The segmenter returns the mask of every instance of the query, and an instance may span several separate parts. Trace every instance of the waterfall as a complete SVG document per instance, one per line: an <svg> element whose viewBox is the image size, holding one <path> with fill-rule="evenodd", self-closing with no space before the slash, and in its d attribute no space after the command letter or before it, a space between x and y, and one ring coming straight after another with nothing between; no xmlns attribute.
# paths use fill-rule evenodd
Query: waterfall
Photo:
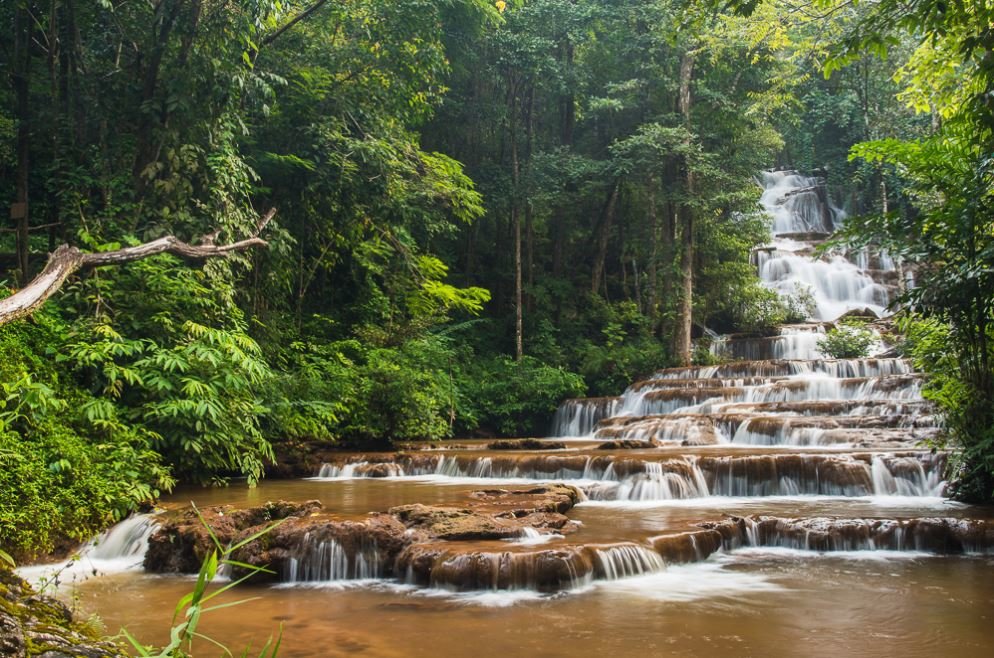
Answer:
<svg viewBox="0 0 994 658"><path fill-rule="evenodd" d="M396 467L413 477L439 477L572 482L593 502L647 502L706 498L710 496L786 496L809 495L851 496L902 496L941 497L946 486L943 476L946 460L944 454L914 454L903 456L872 454L784 454L725 456L692 456L661 459L553 455L508 457L398 456ZM730 433L736 443L747 445L840 445L857 430L804 427L804 422L821 422L818 417L797 416L777 417L749 417ZM540 543L550 536L526 533L520 543ZM321 470L329 472L343 467L328 465ZM362 478L361 471L352 470L353 477Z"/></svg>
<svg viewBox="0 0 994 658"><path fill-rule="evenodd" d="M81 556L93 561L115 561L122 560L138 564L142 561L148 546L148 540L157 527L154 516L145 514L131 516L90 541L81 551Z"/></svg>
<svg viewBox="0 0 994 658"><path fill-rule="evenodd" d="M739 518L708 525L720 533L723 547L730 550L746 547L770 547L806 551L833 552L869 551L911 551L943 554L990 553L992 535L985 521L949 518L877 519L847 518L820 518L794 519L762 516Z"/></svg>
<svg viewBox="0 0 994 658"><path fill-rule="evenodd" d="M885 284L874 279L869 266L874 263L879 266L875 271L890 272L897 270L894 261L885 253L871 254L864 250L853 255L856 263L840 253L833 252L819 258L811 258L814 243L827 237L844 219L845 213L831 204L823 180L788 171L764 172L761 182L763 189L760 204L771 218L773 241L771 246L756 251L754 260L764 285L786 296L803 292L811 295L815 304L814 320L832 320L852 309L868 309L879 316L884 314L891 297Z"/></svg>
<svg viewBox="0 0 994 658"><path fill-rule="evenodd" d="M75 557L59 563L19 567L17 571L25 579L35 583L56 579L61 583L77 582L101 573L114 573L141 569L148 546L148 540L158 527L156 516L152 514L138 514L125 519L87 542L79 550Z"/></svg>
<svg viewBox="0 0 994 658"><path fill-rule="evenodd" d="M587 399L573 399L564 401L558 408L554 416L551 437L581 437L590 434L600 420L615 415L619 410L620 400L616 398L591 398Z"/></svg>
<svg viewBox="0 0 994 658"><path fill-rule="evenodd" d="M289 559L283 581L291 583L363 580L383 577L383 568L375 543L361 546L350 552L335 538L316 539L308 533Z"/></svg>
<svg viewBox="0 0 994 658"><path fill-rule="evenodd" d="M767 337L744 337L731 340L727 337L711 343L711 352L717 357L731 359L756 361L761 360L783 360L818 359L821 355L816 343L824 336L825 328L823 324L793 325L781 327L779 336Z"/></svg>
<svg viewBox="0 0 994 658"><path fill-rule="evenodd" d="M598 578L605 580L615 580L664 570L666 565L662 557L653 550L636 544L628 544L603 548L594 548L593 553L595 565L595 572Z"/></svg>

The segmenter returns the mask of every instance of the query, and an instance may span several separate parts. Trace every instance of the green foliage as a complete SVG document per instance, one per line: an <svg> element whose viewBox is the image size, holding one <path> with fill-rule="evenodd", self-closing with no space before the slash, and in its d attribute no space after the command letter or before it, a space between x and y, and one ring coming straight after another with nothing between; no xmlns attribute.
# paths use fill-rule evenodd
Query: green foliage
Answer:
<svg viewBox="0 0 994 658"><path fill-rule="evenodd" d="M430 337L406 342L397 348L375 348L366 352L364 365L360 368L357 395L362 404L349 419L346 428L350 435L374 441L431 440L451 436L456 404L451 358L445 345Z"/></svg>
<svg viewBox="0 0 994 658"><path fill-rule="evenodd" d="M376 346L354 340L325 343L294 343L287 354L288 362L285 373L278 376L271 388L266 431L274 440L297 439L347 442L353 444L387 444L392 441L413 440L436 440L451 436L460 392L456 381L461 363L445 337L426 335L408 340L396 346Z"/></svg>
<svg viewBox="0 0 994 658"><path fill-rule="evenodd" d="M847 320L829 329L816 343L817 349L828 358L839 359L849 359L864 358L869 355L869 351L877 339L876 334L862 323L854 320Z"/></svg>
<svg viewBox="0 0 994 658"><path fill-rule="evenodd" d="M265 419L264 430L273 440L315 440L333 442L340 438L343 419L352 413L357 404L356 389L357 372L355 358L361 351L361 344L356 341L343 341L336 343L322 344L292 343L283 355L285 365L275 373L266 389L265 405L269 411Z"/></svg>
<svg viewBox="0 0 994 658"><path fill-rule="evenodd" d="M170 486L172 481L160 464L160 457L148 448L147 437L118 435L111 440L94 442L51 420L33 428L28 438L11 431L0 431L0 542L16 555L33 556L64 547L66 541L83 541L143 505L149 504L159 496L161 486Z"/></svg>
<svg viewBox="0 0 994 658"><path fill-rule="evenodd" d="M463 378L459 423L459 428L464 432L480 427L494 431L503 436L521 437L546 435L554 412L563 399L581 396L586 391L583 379L578 375L559 368L549 366L534 358L526 356L520 362L505 356L478 362L467 368Z"/></svg>
<svg viewBox="0 0 994 658"><path fill-rule="evenodd" d="M172 344L160 344L150 339L126 339L108 325L96 324L81 336L84 340L67 345L66 359L98 386L102 395L82 407L81 412L96 427L111 427L123 421L143 427L154 436L154 445L174 466L178 475L205 482L229 471L237 471L254 483L262 474L263 460L272 458L272 451L258 429L258 417L264 409L256 398L255 389L266 381L269 367L260 358L258 345L241 330L213 329L187 320L174 334ZM111 401L115 398L123 399L128 406L116 409Z"/></svg>
<svg viewBox="0 0 994 658"><path fill-rule="evenodd" d="M782 297L775 291L765 287L758 283L751 282L738 289L733 297L732 317L731 322L735 330L746 333L754 333L766 336L778 334L780 325L787 322L789 310Z"/></svg>
<svg viewBox="0 0 994 658"><path fill-rule="evenodd" d="M260 401L261 389L272 375L257 343L247 333L239 309L224 302L225 288L220 282L208 288L203 273L182 268L171 258L145 260L115 272L115 280L101 297L108 311L94 323L81 323L60 358L73 368L97 398L81 406L82 414L98 429L130 424L151 434L156 449L163 454L179 476L201 482L218 481L231 472L246 476L252 485L262 476L264 462L273 458L272 449L262 435L258 420L265 410ZM182 308L182 320L174 314Z"/></svg>
<svg viewBox="0 0 994 658"><path fill-rule="evenodd" d="M789 324L795 324L807 322L815 314L817 307L813 292L810 286L800 285L795 288L793 293L787 295L784 299L786 310L784 321Z"/></svg>
<svg viewBox="0 0 994 658"><path fill-rule="evenodd" d="M99 402L77 386L70 375L57 366L46 352L57 348L66 338L67 327L52 314L38 313L34 322L0 326L0 350L5 357L0 366L0 543L17 555L32 556L64 546L66 541L82 541L140 507L154 501L162 491L171 488L174 481L157 453L152 450L152 435L140 428L122 425L97 427L88 421L81 409Z"/></svg>
<svg viewBox="0 0 994 658"><path fill-rule="evenodd" d="M719 306L720 312L716 313L713 325L730 332L752 333L767 336L777 335L781 325L807 322L817 309L810 288L802 287L787 295L768 288L751 278L744 278L738 287L734 288L728 298Z"/></svg>
<svg viewBox="0 0 994 658"><path fill-rule="evenodd" d="M988 501L994 494L994 428L984 422L990 413L991 400L982 397L971 381L963 376L959 360L962 349L955 349L960 339L953 327L936 319L923 319L910 314L898 325L905 337L903 348L906 355L913 360L915 367L929 374L923 390L923 395L937 404L942 413L946 431L944 439L939 441L937 447L956 447L950 466L951 487L956 498L969 501Z"/></svg>

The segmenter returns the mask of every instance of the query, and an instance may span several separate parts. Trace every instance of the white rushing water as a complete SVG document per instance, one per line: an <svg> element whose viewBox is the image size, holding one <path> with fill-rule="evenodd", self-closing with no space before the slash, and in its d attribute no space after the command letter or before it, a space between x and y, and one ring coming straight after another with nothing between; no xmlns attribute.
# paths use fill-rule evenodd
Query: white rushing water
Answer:
<svg viewBox="0 0 994 658"><path fill-rule="evenodd" d="M478 457L457 458L441 456L408 464L391 464L399 475L389 479L429 480L438 484L564 482L580 488L591 501L619 501L644 502L752 496L811 496L884 497L889 496L934 498L942 495L946 485L943 474L946 459L941 455L892 456L884 454L861 458L843 454L789 454L781 456L689 456L658 461L626 462L624 470L616 469L614 460L596 457L562 458L562 462L583 463L582 468L555 468L557 461L540 460L541 470L532 462ZM324 465L320 479L331 481L362 478L367 461L346 465ZM534 531L517 540L522 543L544 543L552 538Z"/></svg>
<svg viewBox="0 0 994 658"><path fill-rule="evenodd" d="M131 516L90 540L70 559L58 563L20 567L16 570L22 578L38 585L53 584L57 585L70 584L99 574L141 570L149 539L158 526L154 516L149 513Z"/></svg>
<svg viewBox="0 0 994 658"><path fill-rule="evenodd" d="M810 294L815 303L814 320L832 320L853 309L868 309L879 316L884 314L890 300L887 288L873 279L870 273L870 265L876 265L879 271L893 271L896 263L886 254L872 255L864 250L855 254L856 263L840 253L832 252L817 258L812 257L813 238L823 238L835 230L845 219L845 213L831 204L822 180L789 171L763 172L761 182L763 189L760 203L772 220L773 243L755 252L755 263L764 284L786 296L802 292Z"/></svg>
<svg viewBox="0 0 994 658"><path fill-rule="evenodd" d="M335 538L315 539L308 533L289 559L287 572L282 575L285 583L306 583L376 579L382 577L384 571L376 544L361 547L350 554Z"/></svg>

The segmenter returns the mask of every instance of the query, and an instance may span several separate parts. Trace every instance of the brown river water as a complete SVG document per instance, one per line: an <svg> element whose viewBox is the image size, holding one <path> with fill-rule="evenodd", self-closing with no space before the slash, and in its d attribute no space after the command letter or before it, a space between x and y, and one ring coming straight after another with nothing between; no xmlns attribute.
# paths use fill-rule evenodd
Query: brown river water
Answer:
<svg viewBox="0 0 994 658"><path fill-rule="evenodd" d="M711 563L674 567L660 575L621 581L579 593L514 601L513 594L439 596L379 588L243 588L237 596L260 596L257 600L204 616L202 631L234 648L259 644L283 625L282 657L350 656L407 657L469 656L495 658L514 656L570 657L668 655L703 656L990 656L994 651L991 624L994 611L994 562L989 558L886 558L855 560L828 556L808 557L757 552ZM165 642L174 602L192 587L190 580L119 574L89 581L80 589L82 607L99 613L110 631L124 625L145 642ZM219 655L210 645L203 645L197 655Z"/></svg>
<svg viewBox="0 0 994 658"><path fill-rule="evenodd" d="M204 615L201 631L233 649L260 645L282 627L281 656L473 657L541 656L578 658L609 655L764 656L994 656L994 558L987 556L938 556L920 553L858 551L836 554L773 548L752 548L713 555L704 562L666 567L665 571L613 581L596 581L574 591L550 595L526 591L451 592L410 587L383 581L239 587L221 600L255 599ZM730 514L762 513L801 516L836 515L860 517L987 516L987 510L936 501L786 497L771 499L718 499L664 502L630 507L585 502L569 513L583 524L578 532L549 544L639 541L659 532ZM331 510L351 517L409 502L456 504L481 483L457 481L449 484L403 479L306 480L265 482L261 487L179 491L165 502L166 507L194 500L200 506L227 503L247 507L278 499L319 499ZM88 579L76 586L80 609L100 615L109 633L123 627L146 643L165 643L175 602L193 586L192 577L168 577L128 571ZM197 656L220 656L220 650L205 641L197 648Z"/></svg>

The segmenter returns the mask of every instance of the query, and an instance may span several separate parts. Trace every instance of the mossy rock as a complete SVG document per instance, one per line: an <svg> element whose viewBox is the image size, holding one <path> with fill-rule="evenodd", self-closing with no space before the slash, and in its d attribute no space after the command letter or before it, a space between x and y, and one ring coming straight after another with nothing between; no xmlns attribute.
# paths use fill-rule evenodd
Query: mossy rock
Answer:
<svg viewBox="0 0 994 658"><path fill-rule="evenodd" d="M28 583L6 568L0 568L0 656L7 658L123 658L128 655L121 647L100 638L90 625L76 621L71 612L63 603L54 598L38 594Z"/></svg>

